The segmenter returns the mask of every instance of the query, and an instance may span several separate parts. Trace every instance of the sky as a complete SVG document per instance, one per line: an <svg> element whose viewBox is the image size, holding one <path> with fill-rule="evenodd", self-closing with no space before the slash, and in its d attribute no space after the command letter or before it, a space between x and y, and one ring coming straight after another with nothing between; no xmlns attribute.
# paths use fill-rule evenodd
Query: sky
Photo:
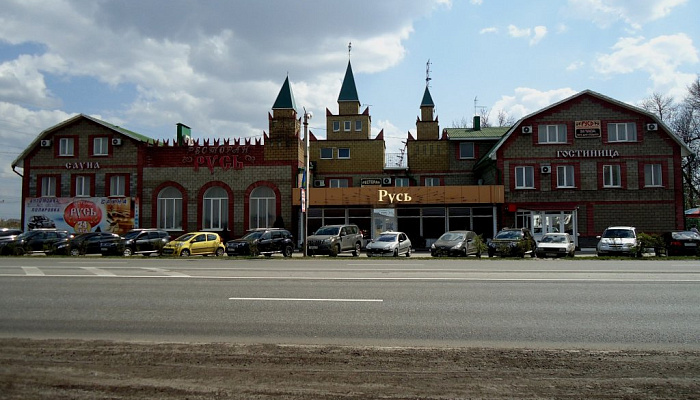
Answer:
<svg viewBox="0 0 700 400"><path fill-rule="evenodd" d="M347 63L351 61L361 106L370 108L373 138L383 129L388 153L400 153L410 132L414 137L423 93L428 82L441 128L452 127L480 112L488 112L493 123L501 110L515 120L586 89L635 105L655 92L681 101L700 71L699 40L700 0L357 0L351 2L336 0L207 0L0 0L0 218L19 218L21 207L21 169L12 170L11 164L41 132L81 112L156 139L174 139L177 122L190 126L195 139L262 137L269 130L268 115L285 78L289 78L300 116L304 109L314 114L308 126L316 138L325 139L325 109L338 114L337 100Z"/></svg>

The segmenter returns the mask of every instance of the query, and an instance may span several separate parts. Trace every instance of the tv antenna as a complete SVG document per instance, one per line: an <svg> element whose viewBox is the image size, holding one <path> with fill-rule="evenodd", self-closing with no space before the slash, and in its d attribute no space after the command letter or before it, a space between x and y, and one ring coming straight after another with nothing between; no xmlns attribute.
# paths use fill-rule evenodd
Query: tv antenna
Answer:
<svg viewBox="0 0 700 400"><path fill-rule="evenodd" d="M426 87L429 87L429 81L433 79L431 78L430 77L430 60L429 58L426 64Z"/></svg>

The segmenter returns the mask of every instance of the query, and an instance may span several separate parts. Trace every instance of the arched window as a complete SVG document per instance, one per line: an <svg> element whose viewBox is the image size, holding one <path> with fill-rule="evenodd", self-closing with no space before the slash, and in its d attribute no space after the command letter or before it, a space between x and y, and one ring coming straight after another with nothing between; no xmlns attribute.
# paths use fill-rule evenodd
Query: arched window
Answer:
<svg viewBox="0 0 700 400"><path fill-rule="evenodd" d="M207 230L222 230L228 228L228 195L225 189L218 187L211 187L204 193L202 211L203 213L202 218L203 224L202 229Z"/></svg>
<svg viewBox="0 0 700 400"><path fill-rule="evenodd" d="M251 192L249 201L250 207L249 206L250 214L249 227L250 229L271 227L276 218L276 196L273 190L266 186L261 186L256 188Z"/></svg>
<svg viewBox="0 0 700 400"><path fill-rule="evenodd" d="M158 219L158 228L172 230L182 230L182 195L180 191L173 187L165 187L158 195L157 215Z"/></svg>

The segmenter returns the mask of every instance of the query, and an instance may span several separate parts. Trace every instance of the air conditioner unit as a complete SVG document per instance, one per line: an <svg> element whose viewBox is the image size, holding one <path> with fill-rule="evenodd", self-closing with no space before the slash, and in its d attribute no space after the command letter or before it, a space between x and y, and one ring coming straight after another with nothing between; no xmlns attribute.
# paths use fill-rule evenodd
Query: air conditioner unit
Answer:
<svg viewBox="0 0 700 400"><path fill-rule="evenodd" d="M647 131L657 131L658 129L658 124L654 123L649 123L645 125L647 126L646 127Z"/></svg>
<svg viewBox="0 0 700 400"><path fill-rule="evenodd" d="M542 165L540 168L541 174L550 174L551 172L551 166L549 165Z"/></svg>
<svg viewBox="0 0 700 400"><path fill-rule="evenodd" d="M41 147L51 147L52 141L47 139L44 139L43 141L42 139L40 143Z"/></svg>
<svg viewBox="0 0 700 400"><path fill-rule="evenodd" d="M120 146L122 143L122 139L120 138L113 138L112 141L112 145L115 146Z"/></svg>
<svg viewBox="0 0 700 400"><path fill-rule="evenodd" d="M522 133L525 134L531 134L533 130L532 126L523 126L522 129Z"/></svg>
<svg viewBox="0 0 700 400"><path fill-rule="evenodd" d="M320 180L314 180L314 182L313 186L316 187L325 187L325 182L326 181L318 179Z"/></svg>
<svg viewBox="0 0 700 400"><path fill-rule="evenodd" d="M385 185L391 185L392 181L392 178L390 177L386 177L382 178L382 184Z"/></svg>

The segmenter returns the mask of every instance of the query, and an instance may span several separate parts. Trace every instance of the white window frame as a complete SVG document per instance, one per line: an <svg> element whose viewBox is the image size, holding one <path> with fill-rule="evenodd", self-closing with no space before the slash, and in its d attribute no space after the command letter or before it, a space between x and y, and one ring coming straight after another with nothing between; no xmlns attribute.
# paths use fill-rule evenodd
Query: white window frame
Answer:
<svg viewBox="0 0 700 400"><path fill-rule="evenodd" d="M157 217L158 219L158 228L170 230L182 230L182 216L183 212L182 207L182 195L180 191L173 186L162 189L158 195Z"/></svg>
<svg viewBox="0 0 700 400"><path fill-rule="evenodd" d="M556 167L557 169L557 188L575 188L575 173L573 165L561 165Z"/></svg>
<svg viewBox="0 0 700 400"><path fill-rule="evenodd" d="M340 130L340 121L334 121L332 122L333 126L333 132L339 132Z"/></svg>
<svg viewBox="0 0 700 400"><path fill-rule="evenodd" d="M320 151L320 159L332 159L333 157L333 148L329 147L325 147L327 148L321 148Z"/></svg>
<svg viewBox="0 0 700 400"><path fill-rule="evenodd" d="M109 153L109 139L106 137L95 137L93 140L93 156L107 156Z"/></svg>
<svg viewBox="0 0 700 400"><path fill-rule="evenodd" d="M515 189L534 189L534 166L516 166L514 170L515 172Z"/></svg>
<svg viewBox="0 0 700 400"><path fill-rule="evenodd" d="M395 179L394 186L397 187L409 187L410 185L410 183L409 178L405 177L398 177L396 178Z"/></svg>
<svg viewBox="0 0 700 400"><path fill-rule="evenodd" d="M114 197L122 197L126 195L126 177L123 175L112 175L110 178L110 192L109 196Z"/></svg>
<svg viewBox="0 0 700 400"><path fill-rule="evenodd" d="M249 199L249 229L264 228L271 227L276 219L276 195L273 189L267 186L257 186L251 193Z"/></svg>
<svg viewBox="0 0 700 400"><path fill-rule="evenodd" d="M72 138L59 138L59 156L66 157L74 156L74 138L70 137Z"/></svg>
<svg viewBox="0 0 700 400"><path fill-rule="evenodd" d="M41 197L56 197L56 176L43 176L41 183Z"/></svg>
<svg viewBox="0 0 700 400"><path fill-rule="evenodd" d="M362 131L362 120L356 120L355 123L355 131L360 132L358 131Z"/></svg>
<svg viewBox="0 0 700 400"><path fill-rule="evenodd" d="M554 125L538 125L538 144L558 144L567 143L567 128L566 124L558 124Z"/></svg>
<svg viewBox="0 0 700 400"><path fill-rule="evenodd" d="M329 180L329 187L332 188L345 188L349 187L349 183L348 179L344 178L332 178L330 179Z"/></svg>
<svg viewBox="0 0 700 400"><path fill-rule="evenodd" d="M609 165L603 165L603 188L622 188L621 171L621 166L616 164Z"/></svg>
<svg viewBox="0 0 700 400"><path fill-rule="evenodd" d="M225 189L219 186L215 186L210 188L204 193L202 201L202 230L223 230L228 228L228 195Z"/></svg>
<svg viewBox="0 0 700 400"><path fill-rule="evenodd" d="M75 197L91 197L90 188L91 181L90 176L80 175L75 177Z"/></svg>
<svg viewBox="0 0 700 400"><path fill-rule="evenodd" d="M474 159L475 157L475 147L474 142L460 142L459 145L459 155L460 159Z"/></svg>
<svg viewBox="0 0 700 400"><path fill-rule="evenodd" d="M337 152L338 159L350 159L350 148L339 148L337 149L338 153Z"/></svg>
<svg viewBox="0 0 700 400"><path fill-rule="evenodd" d="M429 186L440 186L440 178L434 177L428 177L424 178L424 184L426 187Z"/></svg>
<svg viewBox="0 0 700 400"><path fill-rule="evenodd" d="M608 129L608 142L637 142L636 124L632 122L625 123L608 123L607 127Z"/></svg>
<svg viewBox="0 0 700 400"><path fill-rule="evenodd" d="M645 187L663 187L662 164L644 164L644 179Z"/></svg>

